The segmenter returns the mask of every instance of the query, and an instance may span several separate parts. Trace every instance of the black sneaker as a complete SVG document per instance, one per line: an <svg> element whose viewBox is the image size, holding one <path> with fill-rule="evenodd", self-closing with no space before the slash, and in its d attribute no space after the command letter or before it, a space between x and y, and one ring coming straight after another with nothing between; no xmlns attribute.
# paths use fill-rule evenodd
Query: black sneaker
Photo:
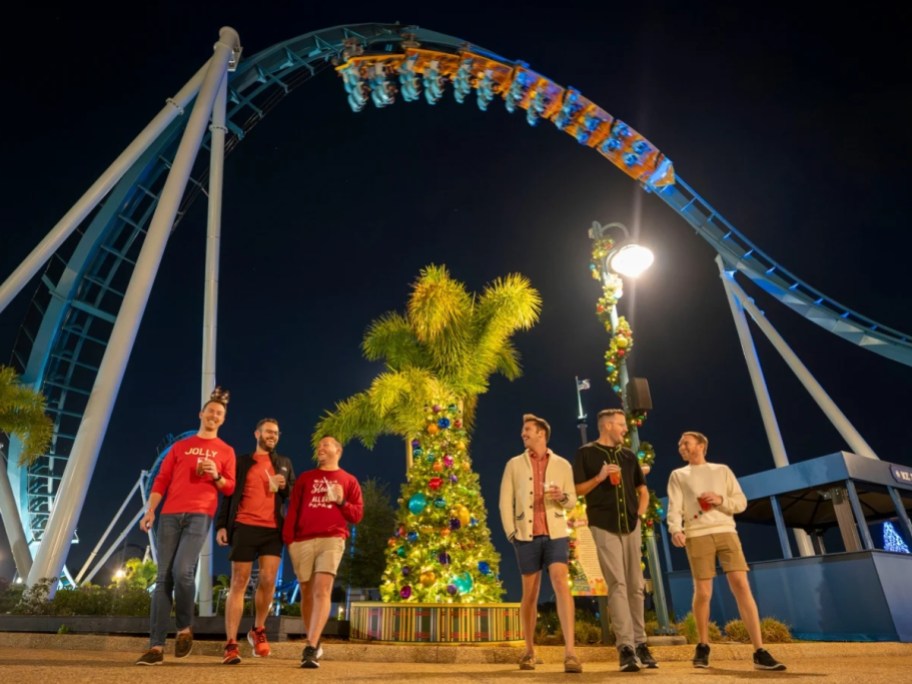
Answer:
<svg viewBox="0 0 912 684"><path fill-rule="evenodd" d="M311 669L319 668L320 666L317 656L317 648L308 644L303 650L301 658L301 667Z"/></svg>
<svg viewBox="0 0 912 684"><path fill-rule="evenodd" d="M161 665L163 662L163 651L161 650L149 649L139 657L135 663L137 665Z"/></svg>
<svg viewBox="0 0 912 684"><path fill-rule="evenodd" d="M755 650L753 657L753 661L755 669L762 670L771 670L778 671L785 670L786 666L775 659L769 652L762 648Z"/></svg>
<svg viewBox="0 0 912 684"><path fill-rule="evenodd" d="M646 643L641 643L635 647L635 654L641 666L642 666L652 669L658 668L658 664L652 655Z"/></svg>
<svg viewBox="0 0 912 684"><path fill-rule="evenodd" d="M619 651L619 670L622 672L636 672L640 669L634 649L628 645L629 646L623 646Z"/></svg>
<svg viewBox="0 0 912 684"><path fill-rule="evenodd" d="M185 632L178 632L175 643L175 658L184 658L190 655L193 643L193 637L192 630Z"/></svg>
<svg viewBox="0 0 912 684"><path fill-rule="evenodd" d="M694 667L699 668L709 668L709 661L710 647L708 644L698 643L696 647L695 654L692 661Z"/></svg>

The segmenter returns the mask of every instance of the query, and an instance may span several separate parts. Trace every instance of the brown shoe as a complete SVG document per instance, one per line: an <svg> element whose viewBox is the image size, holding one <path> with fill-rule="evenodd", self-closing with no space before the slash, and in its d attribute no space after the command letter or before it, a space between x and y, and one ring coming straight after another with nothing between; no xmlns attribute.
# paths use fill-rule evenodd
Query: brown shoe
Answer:
<svg viewBox="0 0 912 684"><path fill-rule="evenodd" d="M185 632L178 632L175 643L175 658L184 658L190 655L193 643L193 637L192 630Z"/></svg>
<svg viewBox="0 0 912 684"><path fill-rule="evenodd" d="M535 668L536 660L534 654L529 653L525 653L519 661L519 670L534 670Z"/></svg>
<svg viewBox="0 0 912 684"><path fill-rule="evenodd" d="M582 673L582 666L580 661L576 655L569 655L565 657L564 664L564 669L565 673Z"/></svg>

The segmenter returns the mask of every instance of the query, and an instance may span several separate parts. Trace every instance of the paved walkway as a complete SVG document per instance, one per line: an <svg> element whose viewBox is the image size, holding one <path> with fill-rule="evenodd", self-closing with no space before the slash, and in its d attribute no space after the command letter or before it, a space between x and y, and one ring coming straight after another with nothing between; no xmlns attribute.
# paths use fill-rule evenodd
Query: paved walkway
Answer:
<svg viewBox="0 0 912 684"><path fill-rule="evenodd" d="M121 637L0 633L0 681L21 684L89 683L93 684L163 682L169 684L250 683L252 676L263 682L283 681L290 677L318 682L432 682L437 683L510 681L521 682L583 681L638 678L658 683L721 684L758 680L778 680L824 684L895 684L908 680L912 669L912 644L804 643L771 645L770 651L789 666L786 672L759 672L752 668L749 645L713 644L710 670L698 670L691 667L692 646L657 646L652 649L661 667L634 673L619 673L613 648L587 647L578 649L585 668L582 677L562 673L561 648L545 647L539 653L544 662L533 672L520 672L515 663L521 649L514 646L412 646L338 643L326 644L326 656L319 670L299 669L300 643L275 643L273 656L264 660L248 657L249 649L242 645L243 663L234 667L220 664L221 643L196 641L192 656L177 662L168 652L163 666L139 667L133 663L145 647L145 639Z"/></svg>

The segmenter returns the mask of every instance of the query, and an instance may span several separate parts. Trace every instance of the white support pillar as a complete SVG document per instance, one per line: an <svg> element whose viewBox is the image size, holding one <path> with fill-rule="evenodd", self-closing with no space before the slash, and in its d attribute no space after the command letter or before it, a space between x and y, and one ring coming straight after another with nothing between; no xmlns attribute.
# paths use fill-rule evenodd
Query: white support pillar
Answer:
<svg viewBox="0 0 912 684"><path fill-rule="evenodd" d="M789 464L788 458L761 366L749 329L742 305L730 286L733 278L729 270L727 270L721 257L717 255L715 259L720 271L720 276L731 310L744 357L747 364L750 377L776 467L783 467Z"/></svg>
<svg viewBox="0 0 912 684"><path fill-rule="evenodd" d="M784 443L756 350L740 300L731 289L730 284L734 282L733 273L725 267L722 257L717 255L716 262L720 270L720 277L728 299L747 366L776 467L783 467L789 464ZM812 541L807 533L799 528L792 530L800 556L807 557L815 555Z"/></svg>
<svg viewBox="0 0 912 684"><path fill-rule="evenodd" d="M203 404L207 401L216 384L217 318L219 266L226 127L227 74L222 78L212 112L210 158L209 191L205 267L201 390ZM200 616L208 617L213 615L212 595L213 541L214 529L210 529L202 550L197 568L197 596Z"/></svg>
<svg viewBox="0 0 912 684"><path fill-rule="evenodd" d="M60 576L84 502L100 448L136 335L176 214L202 140L220 82L224 76L230 59L239 46L239 37L233 29L226 27L222 29L212 57L149 227L82 418L48 523L28 579L29 586L43 578L56 578Z"/></svg>
<svg viewBox="0 0 912 684"><path fill-rule="evenodd" d="M753 302L734 279L728 279L727 286L771 343L840 434L846 441L852 451L861 456L879 460L879 458L801 361Z"/></svg>
<svg viewBox="0 0 912 684"><path fill-rule="evenodd" d="M4 282L0 286L0 313L57 250L75 229L109 192L135 162L157 138L178 116L183 114L186 106L197 94L211 59L187 82L173 98L168 98L166 105L91 186Z"/></svg>
<svg viewBox="0 0 912 684"><path fill-rule="evenodd" d="M31 569L32 557L28 542L19 512L19 508L7 473L8 464L7 460L8 456L0 447L0 502L0 514L11 550L18 575L22 578L26 577Z"/></svg>

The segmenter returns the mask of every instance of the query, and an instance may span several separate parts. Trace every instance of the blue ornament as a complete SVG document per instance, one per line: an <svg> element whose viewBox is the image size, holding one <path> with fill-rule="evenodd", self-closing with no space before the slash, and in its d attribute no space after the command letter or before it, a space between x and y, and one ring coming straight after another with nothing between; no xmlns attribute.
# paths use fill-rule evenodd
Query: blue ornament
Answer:
<svg viewBox="0 0 912 684"><path fill-rule="evenodd" d="M446 429L450 427L450 421L447 417L443 417L438 420L438 427L442 429Z"/></svg>
<svg viewBox="0 0 912 684"><path fill-rule="evenodd" d="M478 522L478 521L475 517L471 517L470 520L470 526L472 527L477 526Z"/></svg>
<svg viewBox="0 0 912 684"><path fill-rule="evenodd" d="M427 500L424 494L420 492L413 494L409 501L408 506L409 509L412 514L417 515L423 511L427 504Z"/></svg>
<svg viewBox="0 0 912 684"><path fill-rule="evenodd" d="M449 554L444 551L439 553L437 558L438 562L442 565L448 565L451 561Z"/></svg>
<svg viewBox="0 0 912 684"><path fill-rule="evenodd" d="M417 447L413 448L413 455L416 456L420 456L423 452L423 451L420 447Z"/></svg>
<svg viewBox="0 0 912 684"><path fill-rule="evenodd" d="M479 572L485 575L489 574L491 571L489 564L485 561L479 561L478 566Z"/></svg>
<svg viewBox="0 0 912 684"><path fill-rule="evenodd" d="M456 518L452 518L451 520L450 518L449 525L450 529L454 531L460 529L461 525L460 521Z"/></svg>
<svg viewBox="0 0 912 684"><path fill-rule="evenodd" d="M409 542L412 543L416 542L418 539L418 533L414 531L412 531L408 533L407 537Z"/></svg>

